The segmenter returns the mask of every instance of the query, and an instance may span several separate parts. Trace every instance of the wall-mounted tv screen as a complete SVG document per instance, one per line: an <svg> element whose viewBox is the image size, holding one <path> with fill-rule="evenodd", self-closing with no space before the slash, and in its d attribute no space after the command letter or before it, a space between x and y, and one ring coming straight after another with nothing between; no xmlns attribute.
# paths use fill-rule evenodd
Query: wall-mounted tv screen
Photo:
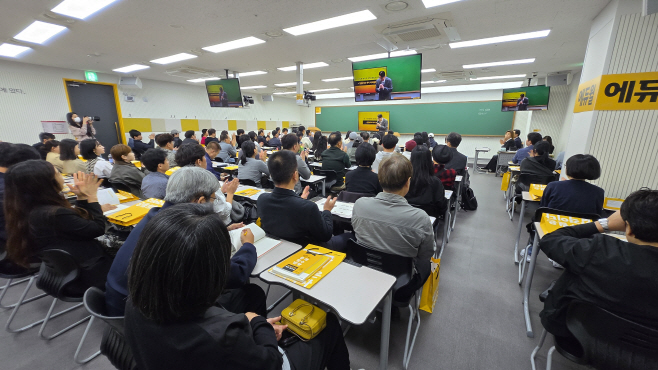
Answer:
<svg viewBox="0 0 658 370"><path fill-rule="evenodd" d="M421 78L422 54L416 54L414 55L404 56L357 62L352 63L353 71L355 99L356 102L376 101L397 100L416 99L421 99Z"/></svg>
<svg viewBox="0 0 658 370"><path fill-rule="evenodd" d="M210 80L205 82L209 100L211 107L243 107L242 95L240 89L239 80L235 78L230 79Z"/></svg>
<svg viewBox="0 0 658 370"><path fill-rule="evenodd" d="M550 91L550 87L546 86L527 86L529 87L512 88L503 90L502 105L502 111L522 111L526 110L530 111L535 110L547 110L549 102Z"/></svg>

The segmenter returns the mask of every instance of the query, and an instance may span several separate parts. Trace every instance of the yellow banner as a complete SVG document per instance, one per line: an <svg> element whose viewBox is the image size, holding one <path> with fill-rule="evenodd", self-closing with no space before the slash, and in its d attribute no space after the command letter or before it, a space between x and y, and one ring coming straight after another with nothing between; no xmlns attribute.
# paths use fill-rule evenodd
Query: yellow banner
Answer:
<svg viewBox="0 0 658 370"><path fill-rule="evenodd" d="M386 67L378 67L376 68L372 68L356 70L353 71L354 77L354 86L356 94L376 93L376 82L379 77L380 71L388 72Z"/></svg>
<svg viewBox="0 0 658 370"><path fill-rule="evenodd" d="M658 72L646 72L644 73L636 73L605 75L596 78L579 85L578 93L574 108L574 113L595 110L658 110Z"/></svg>
<svg viewBox="0 0 658 370"><path fill-rule="evenodd" d="M378 115L382 114L383 119L389 120L389 131L390 129L390 121L389 117L390 115L388 111L383 111L379 112L358 112L358 131L377 131L379 130L376 126L378 119Z"/></svg>
<svg viewBox="0 0 658 370"><path fill-rule="evenodd" d="M541 218L540 225L545 234L551 233L552 232L563 227L578 225L592 222L592 220L574 217L544 213Z"/></svg>

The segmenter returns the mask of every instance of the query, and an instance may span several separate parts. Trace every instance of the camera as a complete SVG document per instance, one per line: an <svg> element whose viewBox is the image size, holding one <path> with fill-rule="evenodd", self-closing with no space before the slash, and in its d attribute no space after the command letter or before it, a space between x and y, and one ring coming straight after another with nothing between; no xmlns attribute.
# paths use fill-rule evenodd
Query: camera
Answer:
<svg viewBox="0 0 658 370"><path fill-rule="evenodd" d="M252 96L243 95L243 101L245 105L254 104L254 100Z"/></svg>
<svg viewBox="0 0 658 370"><path fill-rule="evenodd" d="M87 116L87 118L91 121L99 121L102 119L98 116Z"/></svg>
<svg viewBox="0 0 658 370"><path fill-rule="evenodd" d="M314 101L316 100L316 96L310 92L308 91L304 91L304 100L309 101Z"/></svg>

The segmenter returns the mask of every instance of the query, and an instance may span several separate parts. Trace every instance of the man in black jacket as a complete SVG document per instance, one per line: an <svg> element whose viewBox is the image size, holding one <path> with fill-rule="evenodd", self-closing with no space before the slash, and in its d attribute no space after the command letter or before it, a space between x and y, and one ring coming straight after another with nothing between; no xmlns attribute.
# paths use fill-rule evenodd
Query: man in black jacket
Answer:
<svg viewBox="0 0 658 370"><path fill-rule="evenodd" d="M141 156L146 150L154 148L154 141L155 135L153 132L149 137L150 141L147 143L142 143L142 135L140 131L134 129L129 131L130 135L134 142L133 147L133 151L137 160L141 159Z"/></svg>
<svg viewBox="0 0 658 370"><path fill-rule="evenodd" d="M174 148L176 148L180 147L181 144L182 146L182 141L179 136L180 136L180 131L175 129L174 129L170 132L174 139Z"/></svg>
<svg viewBox="0 0 658 370"><path fill-rule="evenodd" d="M591 303L629 320L654 328L658 328L658 276L655 271L658 264L658 190L643 189L630 194L623 203L620 210L608 218L585 224L562 228L542 237L539 248L550 258L563 266L565 270L549 293L540 316L545 329L556 336L572 337L566 325L566 317L569 304L575 300ZM624 231L628 242L623 241L615 237L599 234L609 231Z"/></svg>
<svg viewBox="0 0 658 370"><path fill-rule="evenodd" d="M42 148L48 141L55 140L55 135L45 132L43 132L39 134L39 136L40 142L32 145L36 150L40 153L41 159L46 160L47 154Z"/></svg>
<svg viewBox="0 0 658 370"><path fill-rule="evenodd" d="M319 245L337 251L343 251L345 247L350 234L343 234L332 237L333 231L333 221L331 211L334 207L337 198L328 197L323 207L323 211L319 210L318 205L305 199L309 196L308 187L300 197L293 191L299 178L296 156L292 151L284 150L275 153L269 157L267 165L276 188L270 193L265 193L260 195L257 201L257 206L261 221L261 225L265 232L279 238L305 246L309 244Z"/></svg>
<svg viewBox="0 0 658 370"><path fill-rule="evenodd" d="M452 154L452 158L445 166L446 169L455 169L458 175L464 175L466 171L467 163L468 157L457 150L462 140L462 136L458 133L452 131L445 139L446 146L451 150Z"/></svg>
<svg viewBox="0 0 658 370"><path fill-rule="evenodd" d="M193 130L189 130L185 132L185 138L182 142L181 145L186 145L184 144L191 143L197 145L199 144L198 140L196 138L195 131Z"/></svg>

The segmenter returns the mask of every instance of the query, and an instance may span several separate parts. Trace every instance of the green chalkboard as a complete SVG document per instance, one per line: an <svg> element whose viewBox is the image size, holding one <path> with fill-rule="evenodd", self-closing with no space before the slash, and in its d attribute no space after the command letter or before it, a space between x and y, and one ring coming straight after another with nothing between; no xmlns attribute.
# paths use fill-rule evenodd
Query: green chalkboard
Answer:
<svg viewBox="0 0 658 370"><path fill-rule="evenodd" d="M421 71L422 57L420 53L415 55L405 56L358 62L353 62L353 70L367 69L371 68L386 67L387 76L392 78L394 89L393 91L399 92L414 91L420 90L421 84ZM375 79L379 76L375 75Z"/></svg>
<svg viewBox="0 0 658 370"><path fill-rule="evenodd" d="M315 125L323 131L358 131L358 112L377 111L390 111L390 130L404 134L426 131L436 134L447 134L454 131L464 135L500 136L513 127L514 112L501 112L501 101L492 101L449 103L392 104L374 105L365 105L359 104L347 106L321 107L321 113L315 115Z"/></svg>

